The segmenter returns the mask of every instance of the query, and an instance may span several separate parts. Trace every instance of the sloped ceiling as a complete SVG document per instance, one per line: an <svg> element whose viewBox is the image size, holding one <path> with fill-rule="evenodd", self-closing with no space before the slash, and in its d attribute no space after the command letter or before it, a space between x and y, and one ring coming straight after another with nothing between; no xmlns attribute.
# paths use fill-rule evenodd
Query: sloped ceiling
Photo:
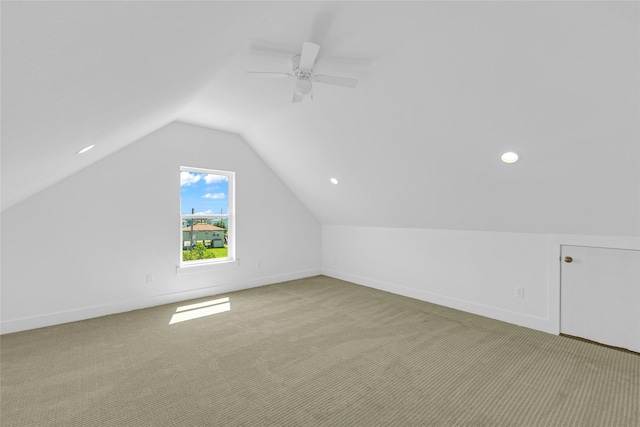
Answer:
<svg viewBox="0 0 640 427"><path fill-rule="evenodd" d="M232 2L2 3L2 204L6 208L175 119L241 134L322 223L524 232L635 235L640 234L640 35L638 2L356 2ZM290 71L290 61L305 40L322 46L314 72L360 79L356 90L315 84L313 101L291 104L291 81L248 76L243 71ZM522 160L511 166L499 162L503 151L518 151ZM97 148L80 157L73 153L92 142ZM330 176L341 180L338 186L329 185Z"/></svg>

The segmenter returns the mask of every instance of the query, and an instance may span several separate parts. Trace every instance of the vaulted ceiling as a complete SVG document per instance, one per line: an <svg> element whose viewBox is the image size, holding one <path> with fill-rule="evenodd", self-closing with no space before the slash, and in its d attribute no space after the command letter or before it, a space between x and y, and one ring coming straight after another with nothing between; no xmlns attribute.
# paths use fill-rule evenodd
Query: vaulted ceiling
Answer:
<svg viewBox="0 0 640 427"><path fill-rule="evenodd" d="M241 134L322 223L524 232L639 235L640 231L640 52L639 6L634 2L10 2L2 1L2 208L7 208L175 120ZM290 72L292 56L298 54L304 40L321 45L314 72L359 79L356 89L315 84L314 99L292 105L292 82L287 79L261 79L243 71ZM517 151L522 159L509 166L499 160L504 151ZM74 153L92 143L95 149L80 157ZM330 185L329 177L339 178L340 185Z"/></svg>

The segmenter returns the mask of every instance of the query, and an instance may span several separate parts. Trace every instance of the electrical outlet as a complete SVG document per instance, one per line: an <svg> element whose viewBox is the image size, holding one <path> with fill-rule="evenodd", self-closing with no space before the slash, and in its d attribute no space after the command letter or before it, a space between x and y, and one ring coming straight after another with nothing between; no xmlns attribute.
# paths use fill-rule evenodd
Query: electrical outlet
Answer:
<svg viewBox="0 0 640 427"><path fill-rule="evenodd" d="M153 275L151 274L147 274L146 277L146 283L148 284L153 282Z"/></svg>
<svg viewBox="0 0 640 427"><path fill-rule="evenodd" d="M524 298L524 288L520 288L522 287L518 288L515 288L515 297L520 298Z"/></svg>

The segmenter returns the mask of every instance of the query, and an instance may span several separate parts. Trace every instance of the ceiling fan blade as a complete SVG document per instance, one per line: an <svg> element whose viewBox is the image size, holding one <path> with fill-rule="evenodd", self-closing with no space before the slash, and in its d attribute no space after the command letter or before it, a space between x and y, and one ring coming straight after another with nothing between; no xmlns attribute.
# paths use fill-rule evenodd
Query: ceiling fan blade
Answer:
<svg viewBox="0 0 640 427"><path fill-rule="evenodd" d="M310 42L304 42L302 48L301 56L299 66L301 68L309 70L313 68L320 46L314 43Z"/></svg>
<svg viewBox="0 0 640 427"><path fill-rule="evenodd" d="M293 93L292 103L301 103L303 100L304 96L298 93L294 90Z"/></svg>
<svg viewBox="0 0 640 427"><path fill-rule="evenodd" d="M336 76L320 75L315 75L314 80L319 83L322 83L334 85L351 88L355 88L358 82L358 80L351 78L340 77Z"/></svg>
<svg viewBox="0 0 640 427"><path fill-rule="evenodd" d="M263 77L282 78L293 77L293 75L288 73L272 72L263 72L245 71L246 74L250 74L257 75Z"/></svg>

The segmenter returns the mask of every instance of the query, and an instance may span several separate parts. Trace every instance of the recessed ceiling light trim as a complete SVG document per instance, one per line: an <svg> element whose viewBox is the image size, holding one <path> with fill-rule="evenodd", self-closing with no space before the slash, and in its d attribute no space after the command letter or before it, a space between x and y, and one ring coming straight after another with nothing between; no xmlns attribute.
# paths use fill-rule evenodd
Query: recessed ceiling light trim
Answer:
<svg viewBox="0 0 640 427"><path fill-rule="evenodd" d="M519 158L518 154L517 154L513 152L504 152L506 153L502 154L501 159L502 161L509 164L517 162Z"/></svg>
<svg viewBox="0 0 640 427"><path fill-rule="evenodd" d="M95 145L93 144L88 146L87 146L78 151L76 154L82 154L87 152L95 147Z"/></svg>

